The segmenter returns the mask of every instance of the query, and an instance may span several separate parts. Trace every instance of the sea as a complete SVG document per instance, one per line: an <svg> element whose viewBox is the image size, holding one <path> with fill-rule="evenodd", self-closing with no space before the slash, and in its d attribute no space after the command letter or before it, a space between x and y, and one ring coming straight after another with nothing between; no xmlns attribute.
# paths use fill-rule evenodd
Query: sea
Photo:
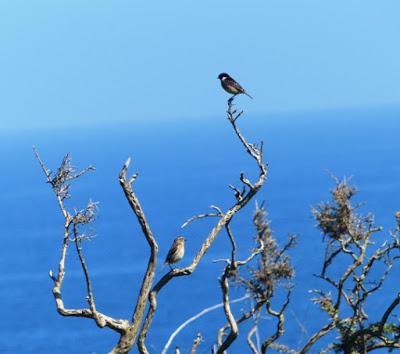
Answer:
<svg viewBox="0 0 400 354"><path fill-rule="evenodd" d="M173 239L182 234L187 239L186 254L179 266L188 265L216 221L211 218L197 221L182 230L181 225L194 214L211 212L211 204L226 210L235 202L229 183L240 187L239 175L242 171L253 181L257 176L257 167L244 151L226 118L222 115L218 117L119 122L46 128L0 131L0 236L2 240L0 250L0 353L78 354L82 353L107 353L118 340L118 335L109 329L99 329L91 319L61 317L56 311L49 270L57 271L63 234L63 220L54 195L33 153L34 145L49 169L55 171L65 154L69 153L78 170L90 165L97 169L72 182L68 207L71 211L83 209L89 200L99 202L96 220L89 228L90 239L82 243L99 311L116 318L131 319L149 255L149 248L118 183L118 173L128 157L132 159L129 173L139 173L134 187L160 248L156 280L168 271L163 262ZM314 275L321 271L325 247L324 240L311 213L311 208L331 199L330 192L335 184L334 176L348 179L358 190L355 200L361 214L374 213L376 223L384 228L374 239L377 246L387 240L395 226L394 212L400 209L400 107L386 106L257 115L243 115L237 125L250 142L264 142L264 158L268 165L268 175L264 187L232 223L238 246L238 258L245 258L253 247L255 232L251 219L257 203L264 203L277 242L283 245L290 234L296 234L297 244L289 253L295 272L291 302L286 312L285 331L279 342L295 349L301 348L312 334L328 322L328 318L313 302L312 289L331 289ZM186 320L222 300L219 280L225 264L214 260L229 258L229 239L221 232L192 276L174 279L159 294L158 309L146 342L151 353L161 353L171 334ZM173 353L177 345L187 354L196 335L201 332L203 340L196 353L210 353L218 331L226 322L222 309L218 308L195 320L175 337L167 353ZM68 250L63 295L66 308L87 307L84 277L73 247ZM396 263L384 286L369 304L370 321L375 321L398 292L399 267ZM258 321L260 341L273 334L277 322L263 311ZM251 322L240 326L240 338L232 345L230 353L250 353L246 338ZM315 354L337 338L333 332L309 351ZM247 299L232 305L237 318L252 305ZM230 295L233 300L244 296L244 289L233 285ZM272 303L277 309L282 302L281 288ZM339 264L331 270L339 272L344 264Z"/></svg>

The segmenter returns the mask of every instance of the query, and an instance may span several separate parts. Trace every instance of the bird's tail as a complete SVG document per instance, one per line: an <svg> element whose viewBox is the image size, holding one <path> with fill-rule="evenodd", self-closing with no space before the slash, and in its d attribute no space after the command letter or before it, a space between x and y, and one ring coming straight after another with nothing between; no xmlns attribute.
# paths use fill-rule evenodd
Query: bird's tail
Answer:
<svg viewBox="0 0 400 354"><path fill-rule="evenodd" d="M253 99L253 97L245 91L244 94L248 96L249 98Z"/></svg>

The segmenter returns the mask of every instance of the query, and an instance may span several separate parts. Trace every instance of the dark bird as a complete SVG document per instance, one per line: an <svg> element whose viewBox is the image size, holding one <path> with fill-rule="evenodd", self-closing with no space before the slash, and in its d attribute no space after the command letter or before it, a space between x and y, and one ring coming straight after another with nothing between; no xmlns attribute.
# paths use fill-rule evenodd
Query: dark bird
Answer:
<svg viewBox="0 0 400 354"><path fill-rule="evenodd" d="M235 96L239 94L244 94L251 98L252 99L253 97L249 95L241 85L237 82L229 75L226 73L221 73L218 77L218 79L220 79L221 84L225 91Z"/></svg>
<svg viewBox="0 0 400 354"><path fill-rule="evenodd" d="M176 263L182 259L184 255L185 251L185 238L182 236L178 236L174 241L170 249L169 250L164 263L169 265L172 270L171 264Z"/></svg>

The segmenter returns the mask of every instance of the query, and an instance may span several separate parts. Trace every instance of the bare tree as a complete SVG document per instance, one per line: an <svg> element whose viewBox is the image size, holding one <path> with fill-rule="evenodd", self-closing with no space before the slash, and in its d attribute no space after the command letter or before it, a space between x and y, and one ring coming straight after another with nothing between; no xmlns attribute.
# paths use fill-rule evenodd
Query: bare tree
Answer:
<svg viewBox="0 0 400 354"><path fill-rule="evenodd" d="M71 196L71 182L95 169L90 166L78 173L72 165L70 156L66 155L55 172L49 171L35 149L36 157L56 197L57 203L64 218L64 233L62 238L60 259L57 272L50 271L49 275L54 284L53 293L57 310L61 315L93 319L99 328L108 327L119 334L119 339L110 353L118 354L127 353L136 346L141 354L148 354L146 339L157 311L157 300L161 291L173 281L192 275L219 234L224 234L230 241L230 250L224 259L215 260L223 265L219 280L222 302L203 310L186 321L173 332L162 352L166 353L177 333L198 318L221 307L225 317L217 334L211 353L227 354L239 336L242 324L247 322L251 326L245 336L249 351L254 354L264 354L268 352L300 353L315 352L315 344L331 333L334 338L321 352L365 353L382 348L392 350L400 348L400 327L395 317L400 301L400 295L396 284L393 298L385 306L383 311L371 311L368 302L385 285L385 281L397 260L400 247L400 211L395 214L396 227L390 234L390 240L383 240L377 245L376 236L383 228L375 226L373 214L364 216L359 213L359 205L353 205L352 200L357 190L346 181L336 179L331 201L319 204L312 212L322 233L325 246L325 255L320 274L315 275L325 285L311 291L316 295L313 301L323 312L327 319L320 329L308 338L300 349L294 349L284 343L283 335L287 324L285 313L291 301L294 271L287 252L295 245L295 237L290 234L286 245L280 246L273 234L263 205L257 206L253 218L255 230L254 246L243 259L237 259L237 234L232 227L232 221L240 210L250 202L265 183L268 169L263 160L263 144L256 145L248 142L236 124L243 113L235 110L232 97L228 100L227 117L235 135L246 152L255 163L258 173L257 179L253 182L242 172L239 177L240 185L229 185L234 197L232 204L226 211L212 204L211 211L195 215L183 223L183 228L196 221L212 218L216 221L207 233L200 247L187 267L172 269L155 282L155 273L158 257L158 241L152 231L133 186L138 174L127 176L131 160L126 161L119 174L119 183L146 240L149 248L146 270L131 314L123 319L115 318L98 310L88 270L81 244L92 236L87 232L89 224L95 221L97 204L91 201L81 210L70 210L65 203ZM88 308L65 308L62 292L66 260L71 242L75 247L86 282ZM252 303L238 314L232 309L232 304L249 298ZM195 354L204 338L200 332L191 344L190 354ZM241 287L245 296L232 300L230 296L231 287ZM266 316L274 320L261 327L261 320ZM180 346L175 346L175 353L181 353Z"/></svg>
<svg viewBox="0 0 400 354"><path fill-rule="evenodd" d="M119 181L126 198L142 230L143 235L149 244L149 255L147 266L133 312L130 318L116 319L97 310L88 269L82 250L82 242L88 237L83 231L84 227L95 220L96 203L91 202L81 211L69 210L64 201L71 197L70 190L70 183L94 168L89 167L78 173L72 165L70 156L66 155L57 171L53 173L48 169L35 149L35 155L56 197L59 208L64 218L64 235L61 248L61 255L58 270L56 274L50 271L50 276L54 283L53 292L56 303L57 311L64 316L83 317L93 319L100 328L107 327L119 333L120 337L118 342L110 353L120 354L129 352L134 346L136 342L140 353L148 353L146 345L146 337L150 329L157 307L157 297L161 290L175 278L191 275L196 269L205 254L221 231L229 228L229 224L232 219L258 192L264 184L267 174L267 167L263 161L263 145L250 144L242 134L237 125L237 120L244 113L235 111L233 104L234 96L228 100L227 118L236 136L245 150L255 162L259 172L257 180L252 182L242 172L239 179L242 185L239 189L230 184L230 188L234 191L235 201L229 209L225 211L216 206L212 207L213 213L200 214L189 219L187 223L206 217L215 217L217 221L205 238L200 248L189 266L180 269L175 267L154 284L155 271L158 257L158 244L139 201L133 189L133 184L138 175L127 176L131 160L127 160L120 172ZM65 309L62 293L62 287L65 274L65 262L70 241L75 244L78 255L86 281L87 291L88 308L76 309ZM192 354L201 342L200 334L193 343ZM149 312L145 315L146 306ZM225 302L225 307L230 306Z"/></svg>

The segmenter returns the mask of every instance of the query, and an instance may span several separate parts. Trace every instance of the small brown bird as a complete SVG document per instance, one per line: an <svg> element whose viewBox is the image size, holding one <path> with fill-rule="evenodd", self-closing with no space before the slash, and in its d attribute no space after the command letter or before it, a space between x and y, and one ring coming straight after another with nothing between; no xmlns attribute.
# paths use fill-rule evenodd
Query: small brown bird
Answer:
<svg viewBox="0 0 400 354"><path fill-rule="evenodd" d="M172 271L172 268L171 264L176 263L182 259L184 255L185 251L185 238L182 236L178 236L174 241L170 249L169 250L164 263L169 265Z"/></svg>
<svg viewBox="0 0 400 354"><path fill-rule="evenodd" d="M219 80L220 78L221 85L224 89L226 91L231 94L235 96L238 94L244 94L251 98L252 99L253 97L249 95L241 85L237 82L229 75L226 73L221 73L218 77Z"/></svg>

